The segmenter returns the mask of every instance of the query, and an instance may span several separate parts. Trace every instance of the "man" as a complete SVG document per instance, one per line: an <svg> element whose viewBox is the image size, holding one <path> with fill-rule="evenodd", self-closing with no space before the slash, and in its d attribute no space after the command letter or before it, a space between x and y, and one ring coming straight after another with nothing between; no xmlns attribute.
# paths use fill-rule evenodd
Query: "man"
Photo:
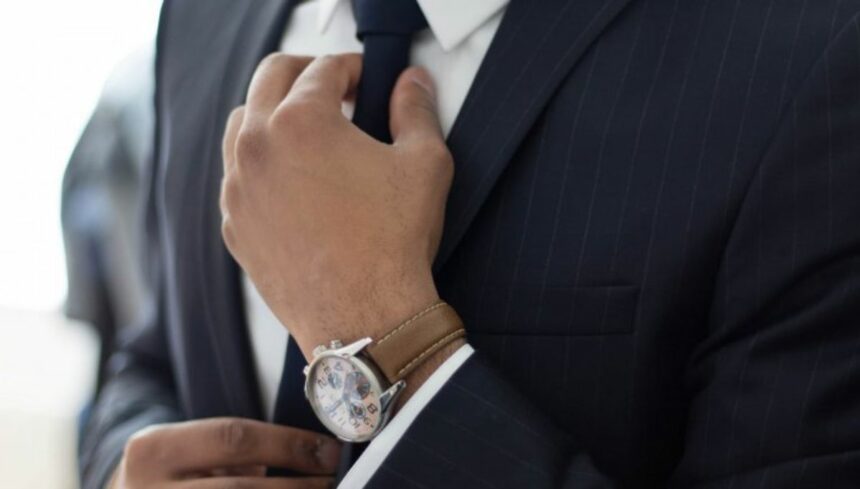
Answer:
<svg viewBox="0 0 860 489"><path fill-rule="evenodd" d="M346 2L258 2L167 2L163 11L157 66L158 156L153 173L149 223L160 250L158 295L153 319L125 349L99 404L83 458L93 488L111 478L114 487L320 487L329 483L340 450L342 487L810 487L857 487L860 482L860 349L858 272L860 151L860 1L731 2L663 0L568 0L470 4L355 1L353 6L363 55L262 57L276 49L309 56L350 50ZM353 369L358 357L314 348L338 339L346 345L365 337L360 357L373 366L358 380L404 382L388 425L357 407L336 370L341 358ZM272 380L264 345L279 345L266 333L250 285L247 329L239 265L290 336L280 384ZM407 356L438 331L450 332L407 363L402 377L389 371L391 355ZM362 455L359 444L338 446L317 432L320 423L344 439L373 439ZM318 35L308 34L312 11L324 29L329 8L341 13ZM300 393L304 358L315 361L307 372L312 412ZM341 113L342 101L355 99L354 124ZM456 310L468 333L462 339L457 318L439 298ZM264 477L266 466L290 470L275 477ZM347 403L351 410L340 425L334 417ZM325 405L329 391L347 392ZM460 99L461 77L472 78ZM388 349L393 334L403 351Z"/></svg>

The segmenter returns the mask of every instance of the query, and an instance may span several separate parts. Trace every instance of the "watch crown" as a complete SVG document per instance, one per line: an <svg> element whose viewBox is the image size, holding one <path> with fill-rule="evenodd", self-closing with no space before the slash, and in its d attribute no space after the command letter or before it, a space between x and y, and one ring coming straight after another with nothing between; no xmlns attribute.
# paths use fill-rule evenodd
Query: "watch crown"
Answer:
<svg viewBox="0 0 860 489"><path fill-rule="evenodd" d="M313 357L317 357L318 356L324 352L328 350L327 349L325 345L320 345L316 347L315 347L313 351L312 352Z"/></svg>
<svg viewBox="0 0 860 489"><path fill-rule="evenodd" d="M330 348L333 349L338 349L342 347L343 347L343 343L339 340L332 340L330 344Z"/></svg>

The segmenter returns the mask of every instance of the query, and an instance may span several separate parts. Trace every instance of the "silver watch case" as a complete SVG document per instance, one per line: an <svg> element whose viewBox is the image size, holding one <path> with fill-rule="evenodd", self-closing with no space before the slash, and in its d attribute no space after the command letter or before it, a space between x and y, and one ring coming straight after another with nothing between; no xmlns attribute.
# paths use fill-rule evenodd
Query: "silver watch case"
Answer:
<svg viewBox="0 0 860 489"><path fill-rule="evenodd" d="M405 381L401 380L391 386L369 358L358 354L373 342L371 338L364 338L345 346L338 340L333 340L328 347L321 345L313 349L313 361L303 369L305 377L304 393L314 412L323 425L338 438L345 442L355 443L368 441L374 438L387 424L390 418L393 404L405 386ZM349 362L366 377L371 386L372 392L376 393L380 407L380 422L371 432L362 436L350 436L342 431L339 427L333 425L329 418L320 412L323 411L311 394L311 387L314 381L312 374L321 360L328 357L338 357Z"/></svg>

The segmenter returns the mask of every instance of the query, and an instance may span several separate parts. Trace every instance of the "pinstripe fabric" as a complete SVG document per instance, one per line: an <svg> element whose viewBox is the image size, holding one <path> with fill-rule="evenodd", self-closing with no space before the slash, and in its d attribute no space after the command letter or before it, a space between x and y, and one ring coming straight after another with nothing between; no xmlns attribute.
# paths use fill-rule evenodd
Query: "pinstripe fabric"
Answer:
<svg viewBox="0 0 860 489"><path fill-rule="evenodd" d="M631 4L598 39L553 96L438 277L443 294L464 316L481 357L463 370L422 415L370 486L374 487L860 487L860 329L860 277L857 270L859 199L852 191L860 182L860 45L855 34L857 2L638 1ZM473 163L457 158L458 167Z"/></svg>
<svg viewBox="0 0 860 489"><path fill-rule="evenodd" d="M462 314L477 353L427 407L371 481L370 487L769 488L857 488L860 478L860 194L860 0L514 0L510 6L448 139L457 167L436 274L440 294ZM231 104L240 100L252 68L267 49L266 33L278 32L279 0L207 1L223 10L203 19L191 2L167 2L160 38L159 129L155 211L162 257L153 265L165 275L160 314L124 352L124 367L107 387L108 396L141 401L131 408L100 402L83 465L96 466L120 449L128 424L170 415L188 417L230 414L259 417L233 265L217 240L218 129ZM161 392L159 412L142 400Z"/></svg>

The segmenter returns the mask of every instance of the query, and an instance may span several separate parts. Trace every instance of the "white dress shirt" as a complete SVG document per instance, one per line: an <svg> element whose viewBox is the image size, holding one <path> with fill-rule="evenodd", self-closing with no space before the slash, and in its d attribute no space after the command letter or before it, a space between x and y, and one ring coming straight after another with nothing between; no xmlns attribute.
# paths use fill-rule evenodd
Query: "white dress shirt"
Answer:
<svg viewBox="0 0 860 489"><path fill-rule="evenodd" d="M417 0L431 28L416 35L411 52L411 64L426 67L436 84L440 122L445 135L449 132L496 31L508 0ZM326 54L362 51L362 46L355 36L356 27L350 2L343 0L307 0L294 8L280 45L281 51L290 54L316 56ZM266 416L271 419L283 366L288 338L287 328L279 322L264 302L246 275L243 281L246 300L249 330L255 366ZM403 407L384 430L374 439L343 480L340 487L355 488L364 486L418 414L472 353L472 348L467 345L459 350L440 367ZM344 113L349 117L353 108L344 103Z"/></svg>

